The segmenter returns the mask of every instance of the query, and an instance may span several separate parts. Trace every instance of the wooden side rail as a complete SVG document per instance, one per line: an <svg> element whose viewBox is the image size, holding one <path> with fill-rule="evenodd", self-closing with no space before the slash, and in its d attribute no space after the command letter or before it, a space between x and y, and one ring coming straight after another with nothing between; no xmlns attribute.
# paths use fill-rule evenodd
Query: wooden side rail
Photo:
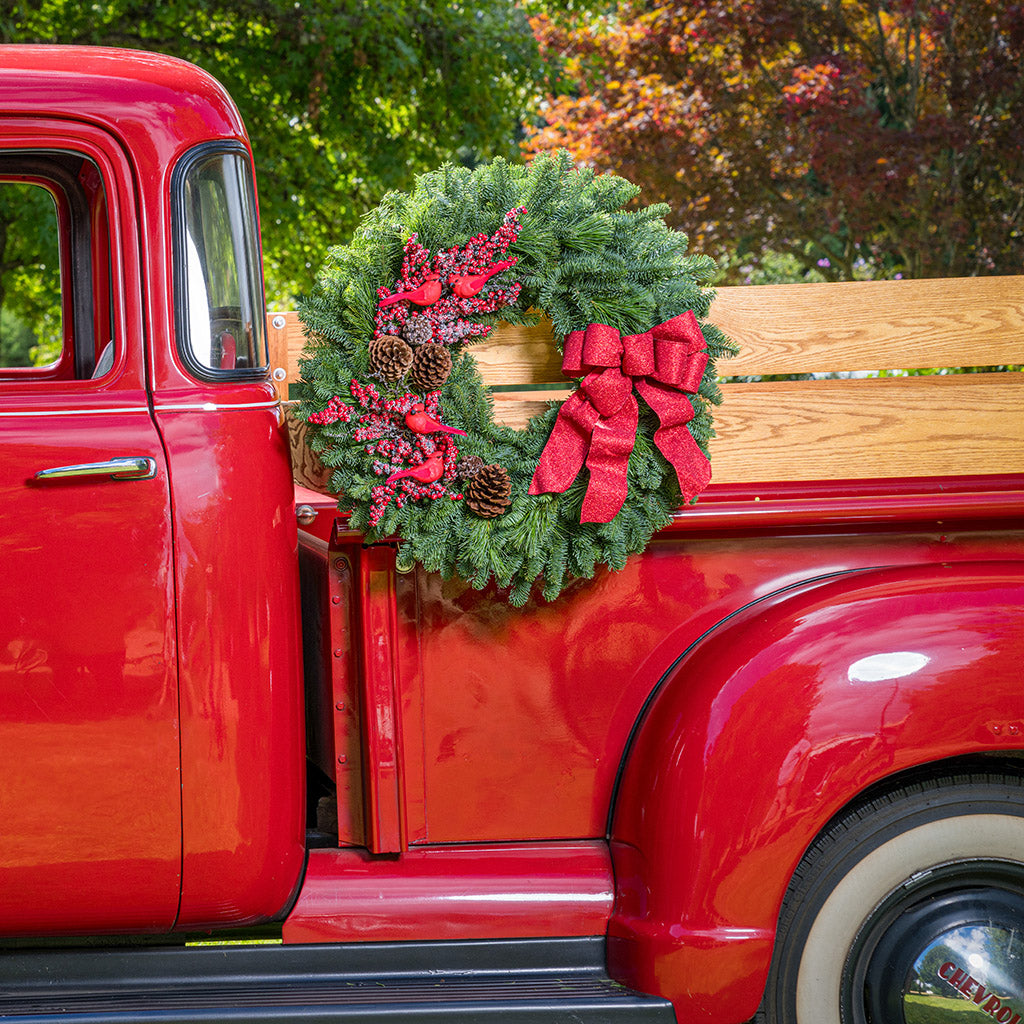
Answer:
<svg viewBox="0 0 1024 1024"><path fill-rule="evenodd" d="M714 411L717 436L712 447L713 480L718 483L963 475L1024 472L1024 373L984 373L941 376L722 383L723 404ZM718 370L729 377L1024 364L1024 276L992 278L720 288L709 318L742 348L737 358L721 361ZM495 388L496 419L520 427L546 403L569 394L549 326L520 329L503 326L472 350L486 382ZM287 370L287 381L295 380L304 338L296 314L287 313L280 328L270 314L272 361Z"/></svg>

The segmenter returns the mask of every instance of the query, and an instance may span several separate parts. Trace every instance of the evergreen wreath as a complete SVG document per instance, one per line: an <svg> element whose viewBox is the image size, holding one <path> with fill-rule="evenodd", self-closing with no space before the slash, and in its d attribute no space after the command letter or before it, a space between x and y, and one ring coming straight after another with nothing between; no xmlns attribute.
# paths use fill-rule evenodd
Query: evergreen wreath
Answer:
<svg viewBox="0 0 1024 1024"><path fill-rule="evenodd" d="M713 434L710 406L720 401L713 361L735 351L717 328L705 322L712 295L700 286L716 269L710 257L686 256L687 236L665 226L665 205L625 208L640 190L622 178L577 167L562 152L519 167L499 160L472 170L449 165L418 178L411 193L391 193L364 221L350 244L332 250L300 312L308 336L299 413L309 424L309 444L332 473L330 485L352 525L373 541L398 536L400 568L419 564L482 589L493 579L515 607L525 604L537 580L544 598L552 601L573 577L591 578L600 564L619 570L707 481L707 442ZM584 381L564 404L555 402L520 431L494 422L491 394L481 379L470 349L499 320L515 325L537 322L539 311L550 318L566 372ZM645 380L613 351L637 340L650 359L653 349L691 353L670 400L660 370ZM619 429L603 464L589 431L607 413ZM650 328L682 329L690 346L651 339ZM614 402L600 384L613 379Z"/></svg>

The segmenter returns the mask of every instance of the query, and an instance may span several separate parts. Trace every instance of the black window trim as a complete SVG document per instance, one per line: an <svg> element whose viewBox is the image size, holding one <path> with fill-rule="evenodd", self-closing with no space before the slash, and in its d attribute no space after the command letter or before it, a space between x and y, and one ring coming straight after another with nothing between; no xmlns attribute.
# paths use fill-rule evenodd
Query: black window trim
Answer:
<svg viewBox="0 0 1024 1024"><path fill-rule="evenodd" d="M171 175L173 289L175 344L180 357L191 375L202 381L213 383L251 382L268 379L270 374L269 341L265 323L265 288L262 263L261 241L257 232L256 243L257 266L253 269L258 279L259 297L262 309L255 311L263 316L263 366L226 369L205 366L195 358L188 343L189 333L186 251L186 205L184 183L189 173L196 165L213 156L231 154L240 155L248 169L247 186L252 210L257 210L253 168L250 153L239 141L221 139L202 143L187 151L178 161Z"/></svg>

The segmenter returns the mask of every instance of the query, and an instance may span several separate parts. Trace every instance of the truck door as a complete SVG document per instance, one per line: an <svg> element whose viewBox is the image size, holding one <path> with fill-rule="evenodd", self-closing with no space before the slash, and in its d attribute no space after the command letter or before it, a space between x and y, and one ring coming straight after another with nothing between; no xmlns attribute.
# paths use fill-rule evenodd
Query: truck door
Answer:
<svg viewBox="0 0 1024 1024"><path fill-rule="evenodd" d="M0 676L0 935L166 929L174 924L179 899L181 838L178 721L170 508L167 467L145 388L139 251L130 168L118 147L89 126L14 118L0 121Z"/></svg>

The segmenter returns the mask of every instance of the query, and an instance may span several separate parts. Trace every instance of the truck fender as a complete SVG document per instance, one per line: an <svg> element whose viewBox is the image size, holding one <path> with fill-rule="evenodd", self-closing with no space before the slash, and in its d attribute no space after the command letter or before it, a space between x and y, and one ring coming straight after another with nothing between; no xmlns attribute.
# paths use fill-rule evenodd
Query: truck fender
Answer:
<svg viewBox="0 0 1024 1024"><path fill-rule="evenodd" d="M628 985L673 999L680 1020L745 1021L756 1011L764 989L779 910L793 871L813 839L832 817L866 788L903 770L959 756L1024 748L1021 677L1024 660L1024 564L991 562L864 570L790 589L757 601L712 630L674 665L647 706L625 759L610 830L618 899L609 929L609 963L614 976Z"/></svg>

